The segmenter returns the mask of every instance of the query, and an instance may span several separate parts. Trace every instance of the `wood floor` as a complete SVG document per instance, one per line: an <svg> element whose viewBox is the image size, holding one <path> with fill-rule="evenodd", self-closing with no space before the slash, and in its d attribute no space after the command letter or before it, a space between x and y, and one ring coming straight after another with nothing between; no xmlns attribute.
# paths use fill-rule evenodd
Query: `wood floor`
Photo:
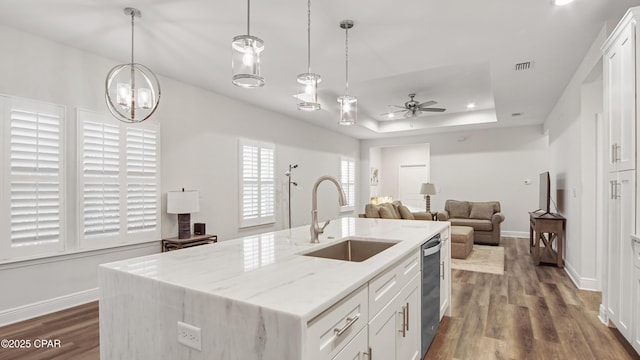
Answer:
<svg viewBox="0 0 640 360"><path fill-rule="evenodd" d="M505 275L497 275L457 270L452 270L452 316L443 319L426 359L560 359L564 360L575 359L583 360L592 359L640 359L630 346L619 340L619 333L602 325L597 318L597 312L600 301L600 293L581 291L576 288L563 270L550 266L534 266L528 251L528 240L503 237L501 246L505 247ZM61 348L42 349L0 349L0 360L15 359L43 359L86 360L99 359L98 303L94 302L85 305L0 328L0 339L60 339Z"/></svg>
<svg viewBox="0 0 640 360"><path fill-rule="evenodd" d="M529 253L528 239L502 237L501 244L505 249L505 274L499 275L459 270L452 270L452 316L444 318L425 359L570 359L586 360L591 359L640 359L628 343L619 340L620 334L615 330L606 327L597 319L601 293L578 290L563 269L552 266L535 266Z"/></svg>

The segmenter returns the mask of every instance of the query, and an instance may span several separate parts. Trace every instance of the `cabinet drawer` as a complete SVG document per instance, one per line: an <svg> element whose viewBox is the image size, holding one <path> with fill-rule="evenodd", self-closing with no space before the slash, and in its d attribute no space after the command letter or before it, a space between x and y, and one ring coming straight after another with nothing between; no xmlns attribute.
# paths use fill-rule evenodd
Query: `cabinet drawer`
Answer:
<svg viewBox="0 0 640 360"><path fill-rule="evenodd" d="M417 250L394 265L388 270L377 276L369 282L369 319L373 318L388 302L392 300L409 281L414 275L420 272L420 251Z"/></svg>
<svg viewBox="0 0 640 360"><path fill-rule="evenodd" d="M366 327L359 332L351 342L344 347L344 349L339 352L332 360L345 360L364 359L365 354L368 354L368 332Z"/></svg>
<svg viewBox="0 0 640 360"><path fill-rule="evenodd" d="M309 354L314 354L314 357L320 359L330 359L336 355L345 345L351 341L359 331L365 327L368 321L368 315L367 286L365 285L354 292L312 320L307 325L307 349Z"/></svg>

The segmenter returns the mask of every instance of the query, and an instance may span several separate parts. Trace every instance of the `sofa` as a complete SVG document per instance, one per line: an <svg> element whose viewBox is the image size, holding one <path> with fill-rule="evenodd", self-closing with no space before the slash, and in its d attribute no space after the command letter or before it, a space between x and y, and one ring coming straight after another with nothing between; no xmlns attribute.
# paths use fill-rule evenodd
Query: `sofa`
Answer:
<svg viewBox="0 0 640 360"><path fill-rule="evenodd" d="M501 210L499 201L481 202L460 201L454 200L447 200L445 204L444 211L437 214L438 221L449 221L452 226L467 226L473 228L474 239L474 243L481 244L500 245L501 225L505 218L500 212Z"/></svg>
<svg viewBox="0 0 640 360"><path fill-rule="evenodd" d="M426 220L430 221L435 219L435 213L427 212L412 212L398 200L391 203L375 204L367 204L365 207L365 214L359 214L359 217L364 218L400 219L411 220Z"/></svg>

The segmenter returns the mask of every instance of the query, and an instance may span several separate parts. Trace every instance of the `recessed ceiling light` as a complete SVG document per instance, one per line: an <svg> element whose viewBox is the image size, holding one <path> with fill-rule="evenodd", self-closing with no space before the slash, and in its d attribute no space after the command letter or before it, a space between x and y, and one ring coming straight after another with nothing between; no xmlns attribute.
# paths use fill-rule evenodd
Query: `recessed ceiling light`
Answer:
<svg viewBox="0 0 640 360"><path fill-rule="evenodd" d="M394 116L394 113L389 113L388 116L390 118L394 118L395 114Z"/></svg>
<svg viewBox="0 0 640 360"><path fill-rule="evenodd" d="M476 107L476 104L474 103L470 103L466 105L467 109L472 109Z"/></svg>
<svg viewBox="0 0 640 360"><path fill-rule="evenodd" d="M575 0L554 0L553 3L557 6L561 6L566 5L574 1Z"/></svg>

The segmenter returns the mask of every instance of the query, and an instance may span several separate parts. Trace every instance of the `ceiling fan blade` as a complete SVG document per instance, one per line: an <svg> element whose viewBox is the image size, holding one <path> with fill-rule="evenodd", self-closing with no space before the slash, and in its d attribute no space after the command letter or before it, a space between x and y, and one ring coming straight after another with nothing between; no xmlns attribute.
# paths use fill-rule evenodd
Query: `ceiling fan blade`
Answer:
<svg viewBox="0 0 640 360"><path fill-rule="evenodd" d="M389 112L381 114L379 115L382 115L380 116L393 114L397 113L407 111L405 110L399 110L395 111Z"/></svg>
<svg viewBox="0 0 640 360"><path fill-rule="evenodd" d="M404 109L406 110L406 107L405 106L393 105L387 105L390 107L394 107Z"/></svg>
<svg viewBox="0 0 640 360"><path fill-rule="evenodd" d="M434 105L438 103L439 102L435 101L431 100L433 101L422 102L424 103L419 104L419 107L426 107Z"/></svg>
<svg viewBox="0 0 640 360"><path fill-rule="evenodd" d="M422 111L433 112L443 112L447 110L443 108L421 108L418 110Z"/></svg>

